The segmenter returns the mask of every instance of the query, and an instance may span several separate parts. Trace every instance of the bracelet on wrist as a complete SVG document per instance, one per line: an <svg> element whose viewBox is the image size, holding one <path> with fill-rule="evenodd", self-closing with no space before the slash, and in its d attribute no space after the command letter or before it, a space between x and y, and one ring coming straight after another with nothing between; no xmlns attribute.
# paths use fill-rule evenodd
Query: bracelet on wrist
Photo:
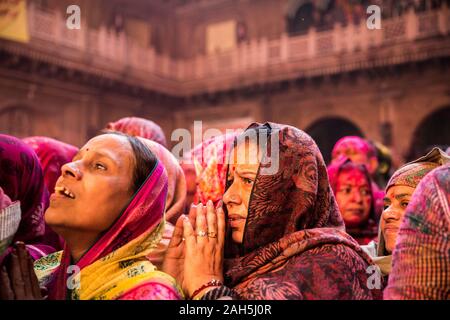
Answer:
<svg viewBox="0 0 450 320"><path fill-rule="evenodd" d="M196 296L200 293L205 289L211 287L215 287L222 286L223 284L220 280L214 279L212 279L212 280L202 285L202 286L195 290L191 296L191 300L194 300Z"/></svg>

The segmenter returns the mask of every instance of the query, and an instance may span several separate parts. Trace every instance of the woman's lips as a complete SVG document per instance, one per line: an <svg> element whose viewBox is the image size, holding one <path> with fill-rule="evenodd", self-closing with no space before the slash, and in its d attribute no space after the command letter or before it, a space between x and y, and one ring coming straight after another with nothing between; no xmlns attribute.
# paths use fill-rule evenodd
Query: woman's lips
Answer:
<svg viewBox="0 0 450 320"><path fill-rule="evenodd" d="M55 189L55 193L52 195L57 195L63 197L71 199L75 199L75 195L71 190L64 186L56 186Z"/></svg>
<svg viewBox="0 0 450 320"><path fill-rule="evenodd" d="M230 227L235 228L240 226L243 220L244 222L245 220L245 218L239 215L235 214L230 214L232 215L228 215L228 219L230 226Z"/></svg>
<svg viewBox="0 0 450 320"><path fill-rule="evenodd" d="M347 213L359 215L363 213L363 209L347 209L346 211L345 209L346 213Z"/></svg>
<svg viewBox="0 0 450 320"><path fill-rule="evenodd" d="M397 234L399 230L399 228L398 227L390 226L386 226L384 229L384 233L389 234Z"/></svg>
<svg viewBox="0 0 450 320"><path fill-rule="evenodd" d="M56 193L51 194L50 199L52 201L62 199L72 200L70 198L58 192L54 192Z"/></svg>

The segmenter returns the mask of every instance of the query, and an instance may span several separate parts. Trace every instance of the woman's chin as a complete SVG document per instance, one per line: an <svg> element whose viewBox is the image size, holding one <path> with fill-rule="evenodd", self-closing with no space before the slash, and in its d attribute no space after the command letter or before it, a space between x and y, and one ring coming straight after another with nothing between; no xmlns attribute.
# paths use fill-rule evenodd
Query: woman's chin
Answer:
<svg viewBox="0 0 450 320"><path fill-rule="evenodd" d="M61 211L55 208L49 207L46 211L44 217L46 224L56 231L57 228L63 224L61 213L58 211Z"/></svg>
<svg viewBox="0 0 450 320"><path fill-rule="evenodd" d="M241 244L243 241L243 233L239 231L233 231L232 234L232 238L235 243Z"/></svg>
<svg viewBox="0 0 450 320"><path fill-rule="evenodd" d="M355 228L361 226L365 221L361 218L363 217L359 216L351 215L353 216L343 217L346 227L351 228Z"/></svg>

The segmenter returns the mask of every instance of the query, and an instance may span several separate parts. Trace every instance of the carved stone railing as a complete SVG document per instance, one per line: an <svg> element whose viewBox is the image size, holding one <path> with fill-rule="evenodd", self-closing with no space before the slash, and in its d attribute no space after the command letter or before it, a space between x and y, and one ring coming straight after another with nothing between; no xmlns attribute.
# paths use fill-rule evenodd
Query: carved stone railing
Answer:
<svg viewBox="0 0 450 320"><path fill-rule="evenodd" d="M47 55L59 61L67 61L74 69L78 66L98 70L103 74L120 77L124 81L134 81L146 87L179 95L188 95L210 90L221 90L253 81L262 82L287 77L288 73L302 74L339 69L343 57L350 59L354 55L359 57L363 54L372 53L390 46L405 46L405 50L412 43L420 40L438 38L443 45L444 55L447 52L450 32L450 9L445 5L440 9L421 13L409 12L403 16L382 21L382 28L378 30L368 30L365 21L359 25L335 26L332 30L320 32L311 29L308 34L291 37L284 35L274 40L261 39L251 41L226 52L201 56L186 60L176 60L169 57L157 54L153 48L142 48L136 44L123 33L118 34L103 27L97 30L90 29L82 25L81 30L69 30L66 26L66 17L55 11L42 11L30 3L28 12L31 40L29 44L24 45L27 52L37 51L41 57Z"/></svg>

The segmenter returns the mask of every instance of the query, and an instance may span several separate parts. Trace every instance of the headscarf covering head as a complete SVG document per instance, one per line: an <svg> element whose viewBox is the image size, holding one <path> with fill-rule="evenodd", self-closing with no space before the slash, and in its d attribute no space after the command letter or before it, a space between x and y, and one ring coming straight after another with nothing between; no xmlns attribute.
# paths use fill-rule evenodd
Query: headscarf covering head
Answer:
<svg viewBox="0 0 450 320"><path fill-rule="evenodd" d="M371 143L365 139L357 136L346 136L337 141L332 151L332 163L342 157L346 157L351 159L354 161L354 156L362 155L366 158L363 161L370 173L373 174L376 169L374 166L377 165L377 155L375 147ZM371 162L375 161L374 164Z"/></svg>
<svg viewBox="0 0 450 320"><path fill-rule="evenodd" d="M386 189L386 193L392 186L408 186L412 188L416 188L422 178L437 167L450 162L450 156L438 148L433 148L429 153L422 157L403 166L396 171L391 178L388 183Z"/></svg>
<svg viewBox="0 0 450 320"><path fill-rule="evenodd" d="M371 202L370 213L368 219L375 223L378 221L379 214L375 211L377 210L376 202L377 198L374 193L372 180L366 166L365 165L353 163L350 159L346 158L342 158L332 164L327 168L330 184L335 195L338 191L338 187L339 179L340 174L344 172L351 172L355 170L363 174L367 182L371 196ZM375 236L376 234L376 228L375 230ZM364 224L368 223L366 221Z"/></svg>
<svg viewBox="0 0 450 320"><path fill-rule="evenodd" d="M415 189L423 178L429 173L440 166L450 163L450 156L449 156L439 148L433 148L428 154L416 160L406 164L397 170L390 179L386 188L386 193L391 187L398 186L407 186ZM385 241L380 228L378 235L378 239L377 254L379 257L387 255Z"/></svg>
<svg viewBox="0 0 450 320"><path fill-rule="evenodd" d="M253 129L258 132L261 157L259 168L250 197L243 240L240 244L233 242L229 231L226 236L225 261L225 282L238 293L239 297L247 299L317 299L323 297L331 299L356 297L372 299L374 294L364 286L367 282L367 275L365 271L371 262L353 238L346 234L344 224L328 180L327 169L319 149L310 136L295 127L272 123L254 123L245 132ZM341 284L342 289L332 288L337 280ZM231 175L227 180L226 190L232 185ZM322 275L318 277L311 277L311 272ZM243 141L241 135L236 143ZM269 135L264 143L264 134Z"/></svg>
<svg viewBox="0 0 450 320"><path fill-rule="evenodd" d="M0 134L0 186L8 197L13 201L20 201L21 212L22 216L19 228L14 238L14 241L21 241L30 244L40 241L45 232L44 213L48 206L49 200L49 194L44 182L44 177L38 157L35 153L29 146L19 139L8 135Z"/></svg>
<svg viewBox="0 0 450 320"><path fill-rule="evenodd" d="M137 136L151 140L157 142L167 148L167 143L165 135L161 127L154 122L143 118L135 117L126 117L114 122L109 122L106 128L108 130L118 131L132 136Z"/></svg>
<svg viewBox="0 0 450 320"><path fill-rule="evenodd" d="M275 151L275 144L279 145L278 159L271 158L275 153L262 152L261 164L274 164L273 160L278 161L278 171L273 174L261 175L261 165L253 187L248 213L243 242L239 251L242 255L276 241L285 236L300 230L315 228L336 228L344 231L344 224L328 180L327 170L321 154L316 144L310 136L298 129L290 126L267 123L263 125L255 123L245 131L254 130L267 132L267 150ZM228 179L226 189L230 187L232 181Z"/></svg>
<svg viewBox="0 0 450 320"><path fill-rule="evenodd" d="M33 149L38 156L44 175L45 182L50 193L53 193L57 180L61 174L61 167L65 164L71 162L78 151L78 148L69 144L47 137L39 136L34 137L27 137L22 140Z"/></svg>

